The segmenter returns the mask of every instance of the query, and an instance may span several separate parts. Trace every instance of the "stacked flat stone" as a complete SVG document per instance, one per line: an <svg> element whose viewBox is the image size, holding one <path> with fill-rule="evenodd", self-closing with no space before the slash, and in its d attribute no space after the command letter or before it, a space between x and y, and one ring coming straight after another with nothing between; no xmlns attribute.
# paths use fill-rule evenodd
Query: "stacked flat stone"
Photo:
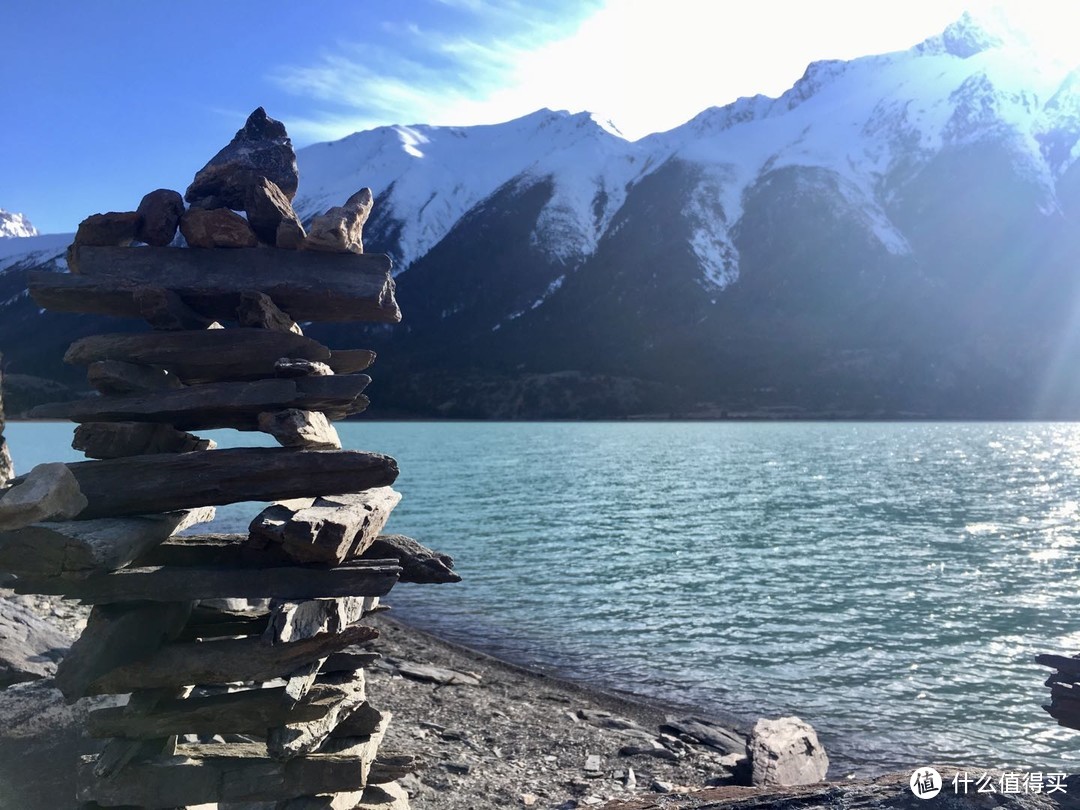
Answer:
<svg viewBox="0 0 1080 810"><path fill-rule="evenodd" d="M390 716L367 701L363 671L377 656L364 648L378 633L362 622L397 581L457 582L451 561L408 538L379 534L401 496L391 488L399 470L392 457L343 449L331 422L364 410L372 351L331 349L303 335L297 321L400 321L388 256L362 254L362 226L372 204L367 189L314 223L311 246L289 202L296 189L295 159L284 128L259 109L224 150L198 173L183 203L174 191L152 191L135 212L95 216L85 221L68 255L71 274L34 273L29 292L41 306L62 311L144 318L154 331L90 336L72 344L64 359L87 367L89 381L101 396L36 408L30 415L77 421L73 445L92 460L41 466L0 493L0 569L16 573L19 592L63 595L93 605L86 629L57 670L56 684L70 702L88 695L131 693L127 706L91 712L88 732L108 740L102 753L82 761L77 799L86 807L336 808L408 808L407 797L394 780L414 769L412 758L377 755ZM212 519L215 504L270 501L244 534L177 535L181 529ZM189 432L214 428L267 432L283 447L223 449ZM186 238L191 249L171 248L178 226Z"/></svg>

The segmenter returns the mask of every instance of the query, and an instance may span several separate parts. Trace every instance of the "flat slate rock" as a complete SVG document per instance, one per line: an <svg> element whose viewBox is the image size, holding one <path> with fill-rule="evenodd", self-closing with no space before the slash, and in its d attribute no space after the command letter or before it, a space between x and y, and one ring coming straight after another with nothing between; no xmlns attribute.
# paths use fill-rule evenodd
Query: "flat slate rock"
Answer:
<svg viewBox="0 0 1080 810"><path fill-rule="evenodd" d="M111 571L121 568L165 541L173 534L191 526L213 520L216 511L211 507L200 507L195 509L161 514L91 520L37 523L14 531L0 532L0 570L27 576L51 576Z"/></svg>
<svg viewBox="0 0 1080 810"><path fill-rule="evenodd" d="M82 270L78 276L36 270L27 275L30 295L42 307L53 311L101 314L122 317L143 317L132 295L140 287L158 287L172 290L199 314L224 322L234 320L244 293L261 292L273 300L276 306L296 321L333 322L368 321L397 324L402 316L396 300L391 258L382 254L341 254L259 248L223 250L199 250L148 247L135 249L79 246L70 251Z"/></svg>
<svg viewBox="0 0 1080 810"><path fill-rule="evenodd" d="M379 535L363 555L364 558L396 558L403 569L399 581L412 583L431 584L457 583L461 581L461 576L453 570L454 562L452 556L429 549L413 539L399 534Z"/></svg>
<svg viewBox="0 0 1080 810"><path fill-rule="evenodd" d="M174 601L231 598L253 599L270 598L301 600L350 596L367 597L383 596L396 584L399 571L396 561L351 561L333 568L300 565L237 569L164 567L126 568L110 573L79 579L59 577L47 579L18 579L15 583L16 593L57 594L89 603L100 604L134 601L167 602Z"/></svg>
<svg viewBox="0 0 1080 810"><path fill-rule="evenodd" d="M294 703L286 698L284 687L257 688L214 695L160 701L151 709L141 712L131 712L125 707L106 708L90 714L87 725L89 734L96 737L123 737L133 739L153 739L175 735L246 734L264 736L268 729L284 726L289 723L305 723L326 718L340 687L316 683L303 699ZM363 693L364 683L361 677L355 687Z"/></svg>
<svg viewBox="0 0 1080 810"><path fill-rule="evenodd" d="M122 694L137 689L150 689L189 685L229 684L239 681L264 681L273 680L341 650L373 640L379 633L366 625L357 625L338 633L328 633L286 644L267 645L260 639L251 637L207 642L175 642L164 646L151 656L118 668L96 680L88 690L90 694Z"/></svg>
<svg viewBox="0 0 1080 810"><path fill-rule="evenodd" d="M379 487L350 494L326 495L316 498L312 504L293 509L281 504L275 504L255 517L249 527L253 540L279 544L288 555L299 561L312 562L339 563L351 557L358 557L370 546L387 521L393 509L401 499L401 495L390 487Z"/></svg>
<svg viewBox="0 0 1080 810"><path fill-rule="evenodd" d="M684 735L691 738L701 744L715 749L724 754L746 755L747 740L746 736L707 719L695 717L678 718L670 717L658 728L661 732L677 736Z"/></svg>
<svg viewBox="0 0 1080 810"><path fill-rule="evenodd" d="M394 458L379 454L345 450L293 450L282 448L240 448L181 454L162 454L68 464L88 504L76 517L81 520L147 514L246 501L269 501L353 492L392 484L399 472Z"/></svg>
<svg viewBox="0 0 1080 810"><path fill-rule="evenodd" d="M480 680L477 676L455 670L428 664L387 658L386 662L394 671L411 680L442 685L469 686L480 686Z"/></svg>
<svg viewBox="0 0 1080 810"><path fill-rule="evenodd" d="M54 676L57 665L72 644L73 640L25 607L10 600L0 598L0 689L12 684Z"/></svg>
<svg viewBox="0 0 1080 810"><path fill-rule="evenodd" d="M69 402L43 404L31 409L28 415L32 418L65 419L77 422L141 422L166 423L180 430L223 428L246 430L261 430L259 414L293 408L309 411L324 411L336 415L362 411L367 399L358 400L370 381L370 377L360 374L292 379L277 378L252 381L210 383L139 395L89 397Z"/></svg>
<svg viewBox="0 0 1080 810"><path fill-rule="evenodd" d="M249 328L192 330L130 334L126 333L94 335L75 341L65 353L64 362L74 365L88 365L102 361L121 361L161 367L168 370L184 383L203 383L224 380L256 379L275 376L275 364L280 357L292 357L324 361L330 359L330 350L316 341L291 333Z"/></svg>
<svg viewBox="0 0 1080 810"><path fill-rule="evenodd" d="M96 801L104 806L127 805L150 807L178 807L226 801L264 801L283 800L316 793L356 790L365 786L364 776L354 756L346 754L316 754L279 763L265 756L265 746L252 746L246 749L238 745L179 746L175 758L132 764L109 780L97 780L92 772L97 758L84 758L79 769L79 789L77 797L80 801Z"/></svg>

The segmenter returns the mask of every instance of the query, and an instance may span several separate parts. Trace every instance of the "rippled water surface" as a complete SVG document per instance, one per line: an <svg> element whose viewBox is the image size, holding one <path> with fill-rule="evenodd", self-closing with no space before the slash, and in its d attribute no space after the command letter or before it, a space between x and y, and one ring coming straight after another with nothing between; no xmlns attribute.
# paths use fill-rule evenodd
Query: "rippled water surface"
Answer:
<svg viewBox="0 0 1080 810"><path fill-rule="evenodd" d="M861 767L878 768L934 762L1079 771L1080 734L1061 729L1043 712L1045 671L1031 662L1037 651L1080 653L1080 426L1069 424L359 423L340 429L346 446L394 454L402 467L397 487L405 496L387 527L454 555L465 582L450 586L398 586L390 602L407 618L517 661L634 692L687 702L751 719L763 714L796 713L816 726L831 746ZM8 428L18 466L76 456L65 447L70 426L15 424ZM248 506L223 509L223 521L243 525L254 511ZM249 444L264 438L221 433L223 444Z"/></svg>

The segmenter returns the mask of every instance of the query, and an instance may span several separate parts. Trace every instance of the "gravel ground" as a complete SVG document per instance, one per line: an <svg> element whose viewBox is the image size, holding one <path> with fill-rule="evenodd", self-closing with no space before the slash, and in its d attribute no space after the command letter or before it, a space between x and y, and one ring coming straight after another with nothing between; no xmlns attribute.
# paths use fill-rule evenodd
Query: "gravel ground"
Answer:
<svg viewBox="0 0 1080 810"><path fill-rule="evenodd" d="M479 678L478 685L441 685L420 682L394 673L393 666L378 667L369 674L369 700L394 714L383 749L420 756L425 767L404 781L416 810L522 807L585 807L660 789L729 783L732 771L717 750L668 738L652 747L667 713L661 708L533 673L379 616L380 640L375 644L391 662L403 659L428 663ZM629 745L653 750L658 754L619 755Z"/></svg>
<svg viewBox="0 0 1080 810"><path fill-rule="evenodd" d="M538 674L448 642L382 615L373 619L381 634L375 646L385 659L367 672L368 698L376 708L394 713L381 752L416 755L422 767L402 781L416 810L456 810L517 807L566 808L595 806L611 798L629 798L731 782L733 762L721 752L685 737L661 736L658 728L668 713L660 707ZM0 597L20 603L75 638L85 626L88 608L56 597L19 594L0 587ZM414 665L434 667L437 678L457 681L449 684L418 680ZM629 746L645 753L624 753Z"/></svg>

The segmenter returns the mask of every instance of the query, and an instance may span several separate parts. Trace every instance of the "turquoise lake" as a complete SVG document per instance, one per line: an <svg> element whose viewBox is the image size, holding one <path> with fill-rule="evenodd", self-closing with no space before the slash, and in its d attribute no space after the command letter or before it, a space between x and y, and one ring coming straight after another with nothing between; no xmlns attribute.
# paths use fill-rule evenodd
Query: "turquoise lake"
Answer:
<svg viewBox="0 0 1080 810"><path fill-rule="evenodd" d="M742 718L796 714L814 725L847 770L871 771L936 762L1036 770L1080 771L1080 733L1062 729L1043 711L1048 671L1032 663L1036 652L1080 653L1080 424L677 423L354 423L338 426L345 446L394 454L402 469L396 487L405 495L387 527L454 556L464 582L445 586L398 586L387 600L401 616L455 640L561 675ZM48 460L75 460L70 425L15 423L7 430L19 471ZM248 503L219 509L219 529L241 530L258 509ZM267 436L212 432L223 446L267 444Z"/></svg>

